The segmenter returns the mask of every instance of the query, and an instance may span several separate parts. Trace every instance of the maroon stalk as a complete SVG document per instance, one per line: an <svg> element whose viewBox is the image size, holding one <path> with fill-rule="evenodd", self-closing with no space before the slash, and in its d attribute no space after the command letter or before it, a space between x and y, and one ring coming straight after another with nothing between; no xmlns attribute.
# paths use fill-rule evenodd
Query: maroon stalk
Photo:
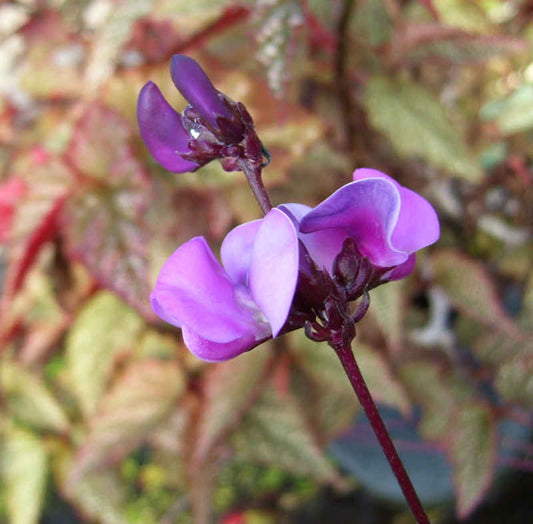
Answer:
<svg viewBox="0 0 533 524"><path fill-rule="evenodd" d="M355 359L350 344L340 344L333 347L337 354L360 403L362 406L394 474L395 475L410 508L418 524L430 524L430 522L401 460L374 402Z"/></svg>
<svg viewBox="0 0 533 524"><path fill-rule="evenodd" d="M250 165L250 163L243 161L240 166L247 179L249 185L256 199L265 215L273 208L268 194L263 184L261 176L262 176L262 167L255 165Z"/></svg>

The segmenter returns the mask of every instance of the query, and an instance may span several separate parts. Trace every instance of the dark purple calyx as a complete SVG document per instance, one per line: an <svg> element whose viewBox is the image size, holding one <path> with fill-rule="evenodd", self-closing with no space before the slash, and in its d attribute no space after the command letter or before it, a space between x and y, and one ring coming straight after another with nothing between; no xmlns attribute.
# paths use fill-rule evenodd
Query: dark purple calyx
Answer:
<svg viewBox="0 0 533 524"><path fill-rule="evenodd" d="M349 345L356 334L355 324L363 318L370 305L369 290L387 281L381 278L389 272L390 268L375 267L369 260L358 251L355 241L351 238L346 238L340 252L335 258L331 275L325 268L319 268L311 258L302 243L300 243L300 266L298 283L290 314L283 330L285 332L304 327L306 335L314 341L326 341L334 347L340 344ZM358 301L357 305L353 307L353 302Z"/></svg>
<svg viewBox="0 0 533 524"><path fill-rule="evenodd" d="M213 160L218 159L225 171L235 171L242 170L243 163L253 166L261 166L264 162L263 149L262 144L257 135L252 119L243 104L234 102L218 92L226 109L224 116L217 116L213 125L213 119L207 120L194 106L187 106L182 114L182 122L184 127L189 134L188 151L181 154L184 159L202 166Z"/></svg>

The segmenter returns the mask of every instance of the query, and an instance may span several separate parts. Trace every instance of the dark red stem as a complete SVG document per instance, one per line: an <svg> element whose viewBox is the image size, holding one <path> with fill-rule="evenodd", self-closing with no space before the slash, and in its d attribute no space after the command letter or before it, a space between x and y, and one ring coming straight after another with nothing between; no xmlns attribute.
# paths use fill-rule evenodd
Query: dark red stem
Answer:
<svg viewBox="0 0 533 524"><path fill-rule="evenodd" d="M251 188L254 195L262 210L265 215L273 208L268 194L261 179L262 172L262 168L258 166L252 165L245 161L242 161L240 166L247 179L248 183Z"/></svg>
<svg viewBox="0 0 533 524"><path fill-rule="evenodd" d="M407 502L418 524L430 524L429 520L401 460L374 402L355 359L350 345L339 344L339 346L333 346L340 360L359 401L362 406L395 476L401 488Z"/></svg>

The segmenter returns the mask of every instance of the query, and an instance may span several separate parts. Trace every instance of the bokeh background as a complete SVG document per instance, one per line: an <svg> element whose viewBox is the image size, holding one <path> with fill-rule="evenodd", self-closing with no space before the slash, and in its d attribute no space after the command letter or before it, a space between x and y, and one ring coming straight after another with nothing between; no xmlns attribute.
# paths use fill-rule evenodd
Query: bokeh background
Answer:
<svg viewBox="0 0 533 524"><path fill-rule="evenodd" d="M149 308L148 296L162 262L182 241L204 234L215 250L231 227L261 215L241 173L226 173L214 162L192 174L172 175L156 165L140 139L135 118L136 98L145 81L154 80L177 109L185 105L169 78L169 59L178 52L198 59L220 90L246 105L273 160L263 174L274 203L299 202L313 206L349 180L355 167L379 168L430 200L439 213L443 230L440 242L420 254L416 270L408 279L372 290L370 311L359 325L354 351L434 523L523 523L531 521L532 453L531 445L533 293L531 235L533 200L533 4L527 0L71 0L0 2L0 523L13 524L163 524L220 522L226 524L316 523L404 524L412 521L332 350L292 333L225 364L210 365L193 358L182 344L179 331L158 321Z"/></svg>

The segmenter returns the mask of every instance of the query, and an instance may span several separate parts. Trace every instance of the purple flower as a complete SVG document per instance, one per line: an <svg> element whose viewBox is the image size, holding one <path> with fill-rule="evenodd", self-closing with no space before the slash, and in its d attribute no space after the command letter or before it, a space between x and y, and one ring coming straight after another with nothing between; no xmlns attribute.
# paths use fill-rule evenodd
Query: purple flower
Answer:
<svg viewBox="0 0 533 524"><path fill-rule="evenodd" d="M264 218L237 227L228 234L221 247L222 266L215 257L202 236L194 238L177 249L163 266L151 297L153 310L164 320L182 329L185 343L197 357L210 361L222 361L236 356L281 333L304 327L309 338L348 345L355 334L355 324L364 316L369 304L368 291L388 281L405 278L414 268L416 251L436 241L439 236L439 223L435 211L423 197L401 186L385 174L371 169L359 169L354 172L354 182L345 185L313 209L299 204L286 204L270 211ZM352 312L350 303L360 298L358 307Z"/></svg>
<svg viewBox="0 0 533 524"><path fill-rule="evenodd" d="M415 252L437 241L440 233L438 218L429 202L416 193L402 186L385 174L373 169L363 168L355 171L353 177L355 181L342 187L313 209L299 204L288 204L281 206L299 225L299 237L303 242L315 263L331 272L334 259L339 254L346 238L353 239L360 254L365 257L376 267L390 270L381 275L383 280L396 280L406 277L413 270L416 259Z"/></svg>
<svg viewBox="0 0 533 524"><path fill-rule="evenodd" d="M209 361L224 361L251 349L271 337L275 337L285 324L292 303L298 276L298 242L296 230L291 220L278 209L273 209L264 218L238 226L227 235L221 247L222 266L215 257L203 237L196 237L179 247L164 264L151 296L152 308L162 319L182 329L185 344L197 357Z"/></svg>
<svg viewBox="0 0 533 524"><path fill-rule="evenodd" d="M180 115L167 102L154 82L148 82L142 89L139 95L137 110L137 116L141 135L152 155L164 168L176 173L192 171L214 159L220 159L224 169L229 171L241 169L240 161L262 164L262 146L255 132L252 119L242 104L234 102L216 89L198 63L189 57L181 55L173 55L171 62L171 76L174 84L189 104Z"/></svg>

